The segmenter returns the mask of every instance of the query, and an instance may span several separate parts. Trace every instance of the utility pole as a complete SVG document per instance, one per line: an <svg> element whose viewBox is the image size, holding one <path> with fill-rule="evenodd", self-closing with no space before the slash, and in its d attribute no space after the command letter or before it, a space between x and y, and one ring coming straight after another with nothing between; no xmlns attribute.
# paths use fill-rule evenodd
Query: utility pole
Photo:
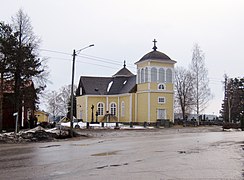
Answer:
<svg viewBox="0 0 244 180"><path fill-rule="evenodd" d="M94 46L94 44L92 44L90 45L85 47L81 49L76 52L77 51L73 50L73 54L72 57L73 55L72 71L72 76L71 91L71 102L70 117L70 136L73 137L73 118L74 102L74 80L75 64L75 57L83 50L90 47Z"/></svg>
<svg viewBox="0 0 244 180"><path fill-rule="evenodd" d="M73 90L74 82L74 76L75 64L75 60L76 52L77 51L73 50L73 57L72 72L72 76L71 91L71 103L70 118L70 134L72 138L73 134L72 130L73 126L73 112L74 106L73 108L74 96L74 92L73 94L74 88Z"/></svg>

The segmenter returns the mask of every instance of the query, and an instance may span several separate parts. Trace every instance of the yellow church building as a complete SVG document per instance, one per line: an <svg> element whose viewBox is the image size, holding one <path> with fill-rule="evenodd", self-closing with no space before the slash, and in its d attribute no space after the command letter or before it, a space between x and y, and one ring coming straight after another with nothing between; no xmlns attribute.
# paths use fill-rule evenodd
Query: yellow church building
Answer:
<svg viewBox="0 0 244 180"><path fill-rule="evenodd" d="M137 74L135 75L127 69L125 63L123 68L121 69L111 77L99 77L81 76L80 79L76 94L77 119L81 119L85 122L91 122L96 120L99 122L104 122L108 121L113 122L117 122L136 123L140 124L145 122L150 123L154 123L159 119L166 119L173 122L174 118L174 65L176 61L170 59L170 57L163 53L157 50L156 44L156 40L154 40L154 46L152 51L143 56L140 60L135 63L137 67Z"/></svg>

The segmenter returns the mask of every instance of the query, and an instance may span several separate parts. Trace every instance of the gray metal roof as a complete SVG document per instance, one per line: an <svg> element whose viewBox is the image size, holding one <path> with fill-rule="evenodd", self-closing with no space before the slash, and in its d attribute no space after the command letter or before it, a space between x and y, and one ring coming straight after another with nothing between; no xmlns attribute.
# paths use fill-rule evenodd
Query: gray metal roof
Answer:
<svg viewBox="0 0 244 180"><path fill-rule="evenodd" d="M131 73L125 66L115 74L114 73L113 77L120 77L124 76L129 77L127 76L132 76L135 74Z"/></svg>
<svg viewBox="0 0 244 180"><path fill-rule="evenodd" d="M127 93L134 92L136 89L136 77L134 74L133 76L125 77L94 77L82 76L81 75L79 84L76 94L77 92L77 96L81 96L80 89L82 89L82 95L109 95Z"/></svg>
<svg viewBox="0 0 244 180"><path fill-rule="evenodd" d="M143 56L137 63L140 62L147 60L161 60L172 61L170 58L170 57L163 53L159 51L153 50L155 51L152 51Z"/></svg>

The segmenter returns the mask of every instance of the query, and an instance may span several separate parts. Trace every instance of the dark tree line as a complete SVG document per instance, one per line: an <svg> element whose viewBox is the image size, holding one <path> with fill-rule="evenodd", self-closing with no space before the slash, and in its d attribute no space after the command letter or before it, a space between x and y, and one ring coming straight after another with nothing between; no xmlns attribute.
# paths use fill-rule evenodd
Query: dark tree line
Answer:
<svg viewBox="0 0 244 180"><path fill-rule="evenodd" d="M11 87L14 91L14 101L15 111L21 114L22 105L25 87L32 82L34 82L35 93L28 93L29 95L32 94L32 99L38 100L37 94L41 92L45 87L45 81L47 76L46 70L45 72L46 67L43 62L38 56L38 47L40 40L34 35L32 26L31 25L30 18L22 11L24 10L19 10L13 18L12 16L12 23L8 24L4 22L0 22L0 88L0 131L2 130L3 106L3 94L6 84Z"/></svg>
<svg viewBox="0 0 244 180"><path fill-rule="evenodd" d="M244 117L244 77L242 78L228 78L226 74L225 76L224 85L225 91L224 98L221 111L220 112L225 122L231 122L233 123L241 121Z"/></svg>

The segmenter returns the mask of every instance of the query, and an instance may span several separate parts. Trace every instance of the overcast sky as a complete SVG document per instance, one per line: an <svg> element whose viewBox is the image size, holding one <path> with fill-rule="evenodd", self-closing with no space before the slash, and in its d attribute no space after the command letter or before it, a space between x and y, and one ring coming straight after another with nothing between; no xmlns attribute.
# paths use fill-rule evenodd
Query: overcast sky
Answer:
<svg viewBox="0 0 244 180"><path fill-rule="evenodd" d="M110 76L116 73L119 69L123 67L123 61L126 60L128 69L136 74L136 66L133 64L144 55L152 50L154 37L158 42L157 44L158 50L166 54L172 59L177 61L176 66L182 66L187 67L191 61L192 51L194 43L198 43L205 54L205 62L208 69L210 81L210 87L214 96L205 112L209 114L218 114L221 107L223 96L223 86L221 82L225 73L230 77L243 77L244 63L244 0L85 0L0 0L0 20L11 24L11 17L21 8L26 12L31 19L33 29L35 34L41 38L40 53L40 57L49 57L48 62L52 84L48 84L48 90L57 90L62 86L71 84L71 71L72 53L73 49L77 50L91 44L95 44L95 46L81 52L81 57L77 57L75 77L75 84L78 84L79 76L83 75L96 76ZM49 52L56 51L62 52L65 54ZM84 55L88 55L85 59Z"/></svg>

